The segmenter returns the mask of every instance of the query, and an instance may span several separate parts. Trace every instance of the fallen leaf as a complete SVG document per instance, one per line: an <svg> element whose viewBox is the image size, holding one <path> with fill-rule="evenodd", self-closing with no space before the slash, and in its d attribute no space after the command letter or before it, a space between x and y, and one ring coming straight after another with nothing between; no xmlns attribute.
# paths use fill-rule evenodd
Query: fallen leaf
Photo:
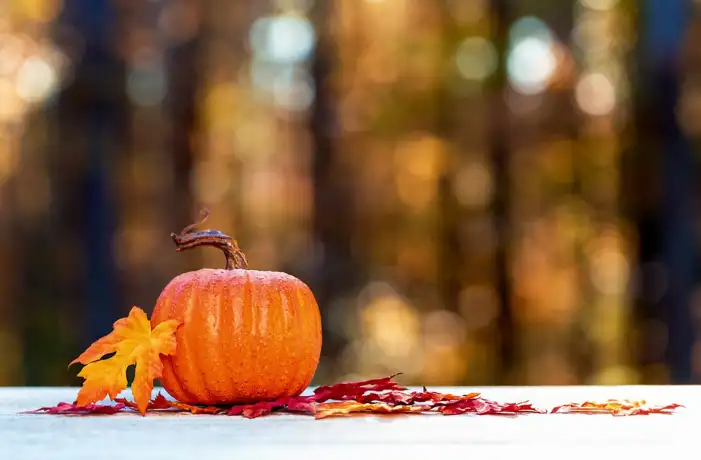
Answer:
<svg viewBox="0 0 701 460"><path fill-rule="evenodd" d="M593 414L608 414L616 416L644 415L657 414L670 414L676 409L684 406L675 403L662 406L648 406L646 400L608 400L604 402L595 402L587 401L583 403L571 403L555 407L549 412L554 413L570 413Z"/></svg>
<svg viewBox="0 0 701 460"><path fill-rule="evenodd" d="M156 397L148 403L147 411L150 410L167 410L174 409L178 412L189 412L195 414L215 414L227 412L225 408L210 406L201 406L191 405L177 401L173 401L169 400L159 392ZM138 410L136 403L135 403L124 398L116 398L115 401L122 404L127 407Z"/></svg>
<svg viewBox="0 0 701 460"><path fill-rule="evenodd" d="M166 398L159 392L156 397L149 404L149 409L159 410L163 409L167 409L172 407L172 401L170 401Z"/></svg>
<svg viewBox="0 0 701 460"><path fill-rule="evenodd" d="M354 401L341 401L339 402L324 403L316 406L315 419L321 419L333 416L345 415L353 413L363 412L389 414L406 413L419 413L425 411L426 407L409 405L391 405L384 403L362 403Z"/></svg>
<svg viewBox="0 0 701 460"><path fill-rule="evenodd" d="M299 396L295 397L286 397L271 401L264 401L252 404L244 405L233 405L226 415L235 416L240 415L246 418L255 418L269 414L275 410L282 409L292 412L314 413L314 403L315 401L313 396Z"/></svg>
<svg viewBox="0 0 701 460"><path fill-rule="evenodd" d="M133 307L128 316L115 322L111 333L95 342L70 364L78 362L85 365L78 376L85 379L77 398L77 405L85 405L99 401L109 395L110 399L114 400L120 392L127 387L126 368L136 363L135 377L132 386L132 393L139 412L144 415L148 407L154 379L161 377L163 368L160 355L172 355L176 349L175 332L181 323L175 320L169 320L161 323L152 330L150 323L144 311L137 307ZM109 358L100 360L105 354L116 353Z"/></svg>
<svg viewBox="0 0 701 460"><path fill-rule="evenodd" d="M393 405L397 405L401 404L410 405L418 403L430 403L430 405L436 405L440 403L447 403L455 401L472 399L478 397L480 393L470 393L463 395L446 394L428 391L424 387L424 390L419 392L393 391L378 393L372 392L355 397L355 401L366 403L377 402L381 402Z"/></svg>
<svg viewBox="0 0 701 460"><path fill-rule="evenodd" d="M380 402L392 405L409 405L415 402L422 400L420 396L422 393L398 391L390 391L382 393L372 392L360 395L354 399L358 402L365 403Z"/></svg>
<svg viewBox="0 0 701 460"><path fill-rule="evenodd" d="M480 396L480 393L470 393L462 395L456 395L436 392L428 391L424 387L424 390L415 394L415 400L420 402L423 401L430 401L435 403L456 401L463 400L468 400L476 398Z"/></svg>
<svg viewBox="0 0 701 460"><path fill-rule="evenodd" d="M43 413L63 415L110 415L119 412L126 407L124 404L119 403L112 405L102 405L94 404L82 405L72 404L64 402L60 402L56 406L50 407L44 407L24 413Z"/></svg>
<svg viewBox="0 0 701 460"><path fill-rule="evenodd" d="M119 404L123 404L126 407L131 409L138 410L138 408L135 402L128 400L125 398L115 398L114 401Z"/></svg>
<svg viewBox="0 0 701 460"><path fill-rule="evenodd" d="M160 410L167 409L171 408L171 402L166 398L159 392L155 398L149 402L147 410ZM123 404L127 407L133 409L138 410L136 403L126 399L127 398L115 398L115 402Z"/></svg>
<svg viewBox="0 0 701 460"><path fill-rule="evenodd" d="M479 415L516 415L522 413L543 413L543 411L537 409L527 402L501 404L497 402L481 398L471 398L451 402L438 408L438 411L445 415L457 415L469 413L473 413Z"/></svg>
<svg viewBox="0 0 701 460"><path fill-rule="evenodd" d="M306 397L294 397L288 399L285 409L292 412L299 412L311 414L315 414L316 407L314 403L310 398Z"/></svg>
<svg viewBox="0 0 701 460"><path fill-rule="evenodd" d="M276 400L274 401L266 401L245 405L237 405L232 407L227 413L227 415L232 416L240 415L246 418L256 418L261 416L270 414L274 410L284 407L284 403L280 400Z"/></svg>
<svg viewBox="0 0 701 460"><path fill-rule="evenodd" d="M314 400L317 402L324 402L330 400L353 400L370 391L376 392L389 390L394 391L403 391L407 389L392 380L397 374L382 378L368 380L356 382L343 382L328 386L320 386L314 390Z"/></svg>
<svg viewBox="0 0 701 460"><path fill-rule="evenodd" d="M204 406L192 405L183 403L176 401L168 401L169 407L183 411L189 412L193 414L207 414L211 415L222 414L226 412L226 408L219 407L215 406Z"/></svg>
<svg viewBox="0 0 701 460"><path fill-rule="evenodd" d="M512 403L502 404L500 412L503 413L548 413L545 410L536 408L530 403L526 402L521 402L517 403Z"/></svg>

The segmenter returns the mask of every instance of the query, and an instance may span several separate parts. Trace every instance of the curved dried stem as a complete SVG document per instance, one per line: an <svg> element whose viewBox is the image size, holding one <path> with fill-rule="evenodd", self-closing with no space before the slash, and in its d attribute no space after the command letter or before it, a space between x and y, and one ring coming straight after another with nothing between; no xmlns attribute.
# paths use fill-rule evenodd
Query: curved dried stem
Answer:
<svg viewBox="0 0 701 460"><path fill-rule="evenodd" d="M245 255L238 246L236 240L218 230L213 230L209 229L198 232L192 232L196 227L202 224L206 221L210 213L208 208L202 208L201 217L198 222L191 224L184 228L180 234L171 233L171 236L176 245L176 251L180 252L184 250L200 246L213 246L219 249L224 253L226 260L226 269L230 270L237 269L245 269L249 267Z"/></svg>

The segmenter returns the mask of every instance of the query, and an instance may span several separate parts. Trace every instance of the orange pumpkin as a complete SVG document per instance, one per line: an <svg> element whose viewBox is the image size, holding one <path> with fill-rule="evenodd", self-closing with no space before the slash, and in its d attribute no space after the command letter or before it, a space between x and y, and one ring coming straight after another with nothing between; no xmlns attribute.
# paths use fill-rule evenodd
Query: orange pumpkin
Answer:
<svg viewBox="0 0 701 460"><path fill-rule="evenodd" d="M213 229L195 233L191 229L207 220L207 212L201 221L185 228L180 235L172 234L178 251L205 245L215 246L223 251L226 257L226 269L202 269L181 274L170 281L159 296L151 320L152 326L173 318L184 322L176 334L177 349L175 356L163 356L163 375L161 382L168 393L182 402L206 405L247 403L298 395L309 385L318 365L322 342L320 312L313 293L307 285L291 275L280 272L248 270L246 259L234 239Z"/></svg>

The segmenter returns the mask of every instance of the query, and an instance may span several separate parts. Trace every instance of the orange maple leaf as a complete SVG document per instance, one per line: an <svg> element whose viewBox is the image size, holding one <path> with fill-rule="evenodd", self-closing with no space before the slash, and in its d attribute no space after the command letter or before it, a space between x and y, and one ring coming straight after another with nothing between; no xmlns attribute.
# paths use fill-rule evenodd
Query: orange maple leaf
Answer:
<svg viewBox="0 0 701 460"><path fill-rule="evenodd" d="M133 307L127 318L122 318L114 323L112 332L96 341L84 352L69 364L80 363L85 365L78 376L84 378L83 385L78 394L76 403L82 406L102 400L107 394L113 401L119 393L127 387L126 369L132 364L136 365L132 391L139 413L145 414L151 395L154 380L161 377L163 369L160 355L172 355L176 349L175 332L181 323L176 320L169 320L161 323L152 330L150 323L144 311L137 307ZM114 356L104 360L100 360L104 355L115 352Z"/></svg>
<svg viewBox="0 0 701 460"><path fill-rule="evenodd" d="M320 419L333 416L344 415L360 412L366 412L390 414L403 413L418 413L426 411L426 408L422 406L404 405L398 405L394 406L384 403L362 403L354 401L343 401L339 402L332 402L317 405L315 409L315 418Z"/></svg>
<svg viewBox="0 0 701 460"><path fill-rule="evenodd" d="M587 401L583 403L571 403L555 407L551 411L551 413L576 413L595 414L600 413L609 414L617 416L659 414L668 414L682 406L678 404L670 404L662 406L649 406L645 400L618 400L610 399L604 402L599 402Z"/></svg>

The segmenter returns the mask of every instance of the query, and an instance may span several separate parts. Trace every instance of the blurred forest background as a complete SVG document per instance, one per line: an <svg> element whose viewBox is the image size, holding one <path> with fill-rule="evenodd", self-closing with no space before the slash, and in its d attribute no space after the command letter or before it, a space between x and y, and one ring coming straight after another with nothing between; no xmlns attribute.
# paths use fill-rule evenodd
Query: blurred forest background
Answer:
<svg viewBox="0 0 701 460"><path fill-rule="evenodd" d="M698 141L701 136L701 3L688 0L143 0L5 0L0 3L0 385L61 385L81 383L65 365L137 304L150 313L162 288L176 274L205 266L224 267L221 254L212 249L176 254L169 234L196 220L203 205L213 212L205 228L218 228L237 238L252 268L288 271L311 285L323 312L324 354L313 383L404 373L402 383L426 385L692 383L701 378L701 277L699 271Z"/></svg>

